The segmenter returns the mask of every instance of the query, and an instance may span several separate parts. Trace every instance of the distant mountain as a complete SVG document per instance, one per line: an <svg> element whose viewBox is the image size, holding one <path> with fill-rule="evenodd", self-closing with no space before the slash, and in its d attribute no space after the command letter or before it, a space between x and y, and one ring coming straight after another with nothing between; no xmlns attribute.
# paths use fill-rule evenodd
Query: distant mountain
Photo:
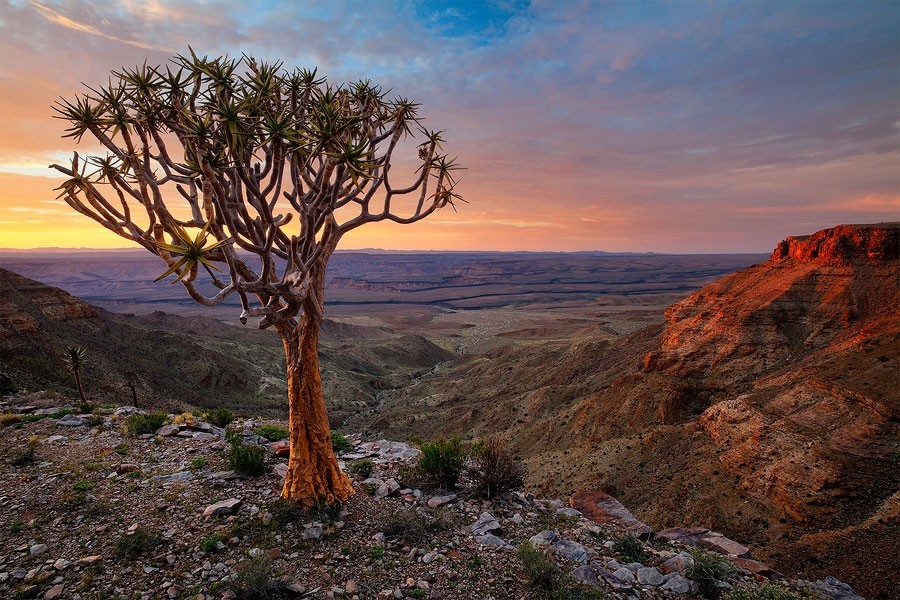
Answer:
<svg viewBox="0 0 900 600"><path fill-rule="evenodd" d="M326 295L326 314L368 314L380 308L424 306L442 310L464 310L544 304L556 307L563 303L587 303L614 296L668 295L666 304L721 276L765 259L764 255L625 255L574 253L511 253L489 252L403 253L337 252L328 265ZM0 263L4 268L64 290L110 311L142 314L158 310L181 315L197 314L235 321L240 311L237 299L229 298L218 308L199 307L186 294L182 286L153 282L165 269L165 263L147 252L83 252L64 256L36 252L0 253Z"/></svg>
<svg viewBox="0 0 900 600"><path fill-rule="evenodd" d="M900 223L869 226L842 226L782 242L766 263L745 269L703 288L666 310L666 324L641 330L624 339L605 341L589 335L492 354L474 355L408 392L392 395L378 424L388 435L409 427L420 435L500 433L530 461L530 484L543 492L563 494L600 488L618 497L643 520L657 527L699 524L720 530L739 540L767 548L761 557L784 570L816 577L829 571L872 597L900 583L900 575L874 556L900 556L900 281Z"/></svg>
<svg viewBox="0 0 900 600"><path fill-rule="evenodd" d="M19 389L53 390L75 398L71 374L63 368L62 352L66 345L77 344L86 347L88 361L82 376L87 393L95 401L132 402L128 381L135 381L140 404L171 410L225 406L245 414L283 415L287 411L283 349L275 332L235 327L204 317L180 317L159 312L141 316L112 314L60 290L0 268L0 371L8 374ZM454 356L419 336L398 334L388 329L344 325L325 320L323 325L322 358L323 384L327 392L332 423L338 427L348 416L372 409L380 390L404 385L437 364Z"/></svg>

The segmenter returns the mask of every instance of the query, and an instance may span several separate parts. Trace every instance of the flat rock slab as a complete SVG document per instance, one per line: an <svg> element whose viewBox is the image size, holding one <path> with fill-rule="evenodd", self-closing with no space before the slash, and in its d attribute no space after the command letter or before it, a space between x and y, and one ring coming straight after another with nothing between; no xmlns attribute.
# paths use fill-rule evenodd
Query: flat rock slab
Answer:
<svg viewBox="0 0 900 600"><path fill-rule="evenodd" d="M216 516L222 516L234 514L240 507L242 503L242 500L235 498L224 500L211 505L206 508L203 513L203 517Z"/></svg>
<svg viewBox="0 0 900 600"><path fill-rule="evenodd" d="M269 444L269 450L277 457L288 457L290 454L290 442L286 440L282 440L284 441L279 441Z"/></svg>
<svg viewBox="0 0 900 600"><path fill-rule="evenodd" d="M570 498L570 507L581 512L587 518L596 523L601 524L611 523L640 538L645 539L651 536L653 531L650 527L636 519L633 514L624 507L618 500L602 491L597 490L577 493Z"/></svg>
<svg viewBox="0 0 900 600"><path fill-rule="evenodd" d="M155 434L163 437L167 437L177 435L180 431L179 425L175 424L171 424L165 425L156 430Z"/></svg>
<svg viewBox="0 0 900 600"><path fill-rule="evenodd" d="M450 494L448 495L442 495L434 496L428 499L427 504L428 508L436 508L447 504L453 501L457 498L456 494Z"/></svg>
<svg viewBox="0 0 900 600"><path fill-rule="evenodd" d="M656 537L670 542L676 542L686 545L702 547L730 557L751 558L751 553L749 548L714 531L705 528L695 527L693 528L672 528L663 530L657 533Z"/></svg>
<svg viewBox="0 0 900 600"><path fill-rule="evenodd" d="M478 519L470 528L473 535L477 537L492 532L500 532L502 528L496 518L488 512L483 512Z"/></svg>
<svg viewBox="0 0 900 600"><path fill-rule="evenodd" d="M746 558L734 557L730 560L740 572L749 575L757 575L768 578L777 577L782 577L782 575L765 564L755 560Z"/></svg>
<svg viewBox="0 0 900 600"><path fill-rule="evenodd" d="M152 476L148 481L159 483L168 483L178 481L187 481L194 478L194 474L188 471L183 471L165 475Z"/></svg>

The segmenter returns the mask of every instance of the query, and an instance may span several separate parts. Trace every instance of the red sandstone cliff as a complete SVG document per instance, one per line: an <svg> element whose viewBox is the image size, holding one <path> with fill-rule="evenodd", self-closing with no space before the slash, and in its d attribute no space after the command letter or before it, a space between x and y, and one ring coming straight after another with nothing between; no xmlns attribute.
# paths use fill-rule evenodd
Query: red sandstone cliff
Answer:
<svg viewBox="0 0 900 600"><path fill-rule="evenodd" d="M781 242L767 262L736 273L702 289L669 308L658 346L646 355L642 368L627 373L576 408L574 428L591 442L583 462L610 466L572 484L583 489L592 485L611 491L641 518L655 526L700 524L725 528L739 539L770 548L764 556L781 568L814 575L829 569L865 588L871 573L860 572L867 551L900 553L900 340L900 224L841 226Z"/></svg>

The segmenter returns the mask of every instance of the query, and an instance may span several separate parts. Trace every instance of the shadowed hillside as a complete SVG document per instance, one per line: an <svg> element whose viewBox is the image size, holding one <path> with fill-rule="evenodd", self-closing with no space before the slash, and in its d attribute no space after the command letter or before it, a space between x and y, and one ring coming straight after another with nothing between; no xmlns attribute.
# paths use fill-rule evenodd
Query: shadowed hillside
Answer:
<svg viewBox="0 0 900 600"><path fill-rule="evenodd" d="M70 343L86 347L88 360L83 376L88 394L94 400L131 402L131 393L125 382L135 380L139 402L166 408L227 406L242 412L280 415L286 411L283 347L274 332L229 326L212 319L197 317L185 318L157 312L142 316L112 314L66 293L0 268L0 371L6 371L20 389L54 389L68 395L74 393L71 374L64 369L61 350ZM398 334L384 328L362 327L325 321L321 348L324 384L328 393L332 422L337 427L347 416L375 405L377 390L404 385L436 364L453 356L420 336Z"/></svg>

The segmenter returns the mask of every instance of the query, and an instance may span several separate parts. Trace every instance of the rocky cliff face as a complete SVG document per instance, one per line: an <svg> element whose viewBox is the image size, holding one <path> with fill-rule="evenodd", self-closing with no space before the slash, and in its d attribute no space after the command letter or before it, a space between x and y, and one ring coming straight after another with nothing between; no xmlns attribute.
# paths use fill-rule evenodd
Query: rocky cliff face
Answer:
<svg viewBox="0 0 900 600"><path fill-rule="evenodd" d="M768 262L738 272L699 290L667 310L665 327L648 328L620 340L564 345L553 351L530 348L470 362L457 368L463 375L442 402L419 401L419 414L447 414L431 432L482 435L500 431L514 448L529 459L529 485L542 493L561 495L599 489L615 496L655 529L703 524L760 550L759 556L783 572L819 577L831 572L874 597L900 582L900 574L887 572L869 559L872 554L900 555L900 349L900 224L838 227L780 243Z"/></svg>
<svg viewBox="0 0 900 600"><path fill-rule="evenodd" d="M896 260L900 254L900 229L895 222L876 225L844 225L820 231L810 236L790 237L780 243L773 252L770 262L778 262L787 259L802 263L814 262L834 266L846 266L861 260L879 262Z"/></svg>
<svg viewBox="0 0 900 600"><path fill-rule="evenodd" d="M892 551L900 551L897 493L900 488L900 301L900 224L840 227L781 242L767 263L743 270L702 289L666 310L666 325L656 348L645 356L643 367L624 376L580 405L575 427L596 444L587 456L605 457L612 451L616 458L596 475L595 482L621 496L643 518L656 526L702 523L704 512L717 513L716 524L740 538L781 547L766 556L784 568L815 572L826 563L850 577L867 550L862 540L891 539ZM839 554L829 549L842 539ZM611 451L615 438L627 438Z"/></svg>
<svg viewBox="0 0 900 600"><path fill-rule="evenodd" d="M6 337L18 334L33 333L38 331L37 311L39 315L55 321L67 321L75 319L95 318L98 314L89 304L59 289L50 287L0 268L0 337Z"/></svg>

